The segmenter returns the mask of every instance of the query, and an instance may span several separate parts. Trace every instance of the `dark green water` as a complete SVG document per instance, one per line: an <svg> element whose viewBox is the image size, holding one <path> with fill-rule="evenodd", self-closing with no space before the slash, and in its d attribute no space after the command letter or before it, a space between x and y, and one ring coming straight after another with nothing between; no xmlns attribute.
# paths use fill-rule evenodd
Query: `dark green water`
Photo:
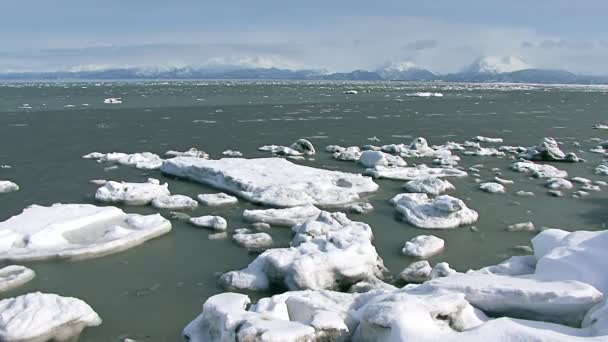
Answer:
<svg viewBox="0 0 608 342"><path fill-rule="evenodd" d="M433 145L451 140L461 142L477 135L505 138L505 145L535 145L542 137L551 136L565 142L564 150L573 151L589 161L579 164L555 164L571 175L606 181L592 172L603 157L586 151L596 145L590 138L608 139L608 131L590 129L593 124L604 122L608 114L608 93L601 89L542 87L526 89L492 88L475 86L436 86L393 83L352 84L243 82L95 83L0 84L0 163L13 166L9 169L0 169L0 178L19 183L22 191L0 195L0 220L5 220L30 204L93 203L96 187L88 182L92 179L142 181L151 176L168 182L172 193L194 196L215 190L198 184L165 177L158 171L146 172L123 166L104 172L106 165L79 158L88 152L153 152L161 155L169 149L183 150L195 146L218 158L225 149L239 150L247 157L269 156L256 148L266 144L288 145L301 136L310 139L319 151L314 161L299 162L307 165L361 173L357 164L336 161L323 151L326 144L365 145L373 135L381 139L380 144L410 142L410 137L423 136ZM37 278L26 286L1 296L10 297L37 290L82 298L105 319L101 326L84 331L81 341L114 341L126 337L144 341L178 341L180 330L200 312L204 299L223 290L216 285L216 274L246 266L256 256L226 240L208 240L208 232L174 220L172 233L121 254L79 262L38 262L25 264L37 271ZM447 250L431 259L431 263L446 261L459 271L495 263L517 252L512 247L529 244L532 233L505 232L506 225L531 220L537 225L570 229L603 229L608 219L608 197L604 190L582 199L570 198L571 190L562 198L549 197L542 181L529 179L508 169L511 161L503 158L462 156L461 166L484 164L480 179L488 181L494 178L493 167L501 168L503 178L516 180L506 194L487 194L478 190L473 177L450 179L457 189L455 194L480 213L476 233L466 227L447 231L423 231L397 221L388 199L400 192L401 181L379 180L380 190L368 197L377 210L367 215L348 215L373 226L376 247L391 271L397 275L411 260L399 254L405 240L428 232L446 240ZM191 215L218 214L227 218L231 230L248 226L241 218L242 209L255 207L242 201L238 205L215 209L200 207ZM271 228L276 246L286 246L290 239L289 228ZM443 92L444 98L404 97L406 93L431 90ZM103 105L104 97L123 97L122 105ZM148 207L125 207L126 212L151 213L156 211ZM535 197L519 197L512 194L519 189L537 192ZM346 89L370 89L370 93L343 95ZM409 159L410 164L430 161ZM28 103L32 109L18 108Z"/></svg>

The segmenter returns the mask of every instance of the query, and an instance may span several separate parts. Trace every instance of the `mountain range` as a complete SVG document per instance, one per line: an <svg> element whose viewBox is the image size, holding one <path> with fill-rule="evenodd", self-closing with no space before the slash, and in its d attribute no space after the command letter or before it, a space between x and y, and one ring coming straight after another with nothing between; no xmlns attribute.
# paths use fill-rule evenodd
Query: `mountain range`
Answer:
<svg viewBox="0 0 608 342"><path fill-rule="evenodd" d="M343 73L328 73L316 70L295 70L272 68L252 68L240 67L214 68L194 67L163 69L135 68L121 68L90 71L65 71L5 73L0 73L0 80L139 80L177 79L240 80L311 80L374 81L461 82L490 83L494 82L517 83L564 84L608 84L608 76L601 76L581 75L562 70L553 70L532 67L517 57L508 56L506 57L485 57L479 59L459 72L446 74L438 74L409 62L392 63L373 71L359 70Z"/></svg>

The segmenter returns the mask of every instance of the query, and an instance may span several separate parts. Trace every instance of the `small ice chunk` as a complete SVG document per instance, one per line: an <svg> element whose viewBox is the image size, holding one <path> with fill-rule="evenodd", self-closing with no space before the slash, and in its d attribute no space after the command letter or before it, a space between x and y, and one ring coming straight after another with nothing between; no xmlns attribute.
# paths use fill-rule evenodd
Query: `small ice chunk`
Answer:
<svg viewBox="0 0 608 342"><path fill-rule="evenodd" d="M257 249L255 250L265 249L271 246L273 242L272 238L269 234L261 232L262 233L244 234L234 234L232 238L238 244L248 249Z"/></svg>
<svg viewBox="0 0 608 342"><path fill-rule="evenodd" d="M574 177L570 180L573 182L581 184L586 184L591 183L591 180L587 179L588 178L578 177Z"/></svg>
<svg viewBox="0 0 608 342"><path fill-rule="evenodd" d="M361 152L358 162L363 166L367 168L372 168L378 166L406 166L407 164L403 159L403 158L379 151L371 151L370 150Z"/></svg>
<svg viewBox="0 0 608 342"><path fill-rule="evenodd" d="M414 257L424 259L428 258L442 251L445 243L444 240L432 235L420 235L413 238L406 242L401 252L405 255Z"/></svg>
<svg viewBox="0 0 608 342"><path fill-rule="evenodd" d="M566 154L561 150L558 143L552 138L544 138L538 146L529 147L525 152L521 153L518 157L529 160L546 161L556 161L573 162L577 162L581 161L574 153L570 153Z"/></svg>
<svg viewBox="0 0 608 342"><path fill-rule="evenodd" d="M207 206L217 206L233 204L238 203L238 199L225 193L216 193L212 194L200 194L196 197L200 203Z"/></svg>
<svg viewBox="0 0 608 342"><path fill-rule="evenodd" d="M348 147L341 151L334 152L333 157L334 159L342 161L355 161L359 160L362 153L359 147L355 146L350 146L352 147Z"/></svg>
<svg viewBox="0 0 608 342"><path fill-rule="evenodd" d="M449 181L445 180L435 177L427 177L429 178L416 179L408 182L403 185L404 190L413 193L425 193L431 195L438 195L442 193L450 191L455 190L455 188Z"/></svg>
<svg viewBox="0 0 608 342"><path fill-rule="evenodd" d="M505 188L502 184L494 182L486 182L480 184L479 189L486 192L493 193L503 193L505 192Z"/></svg>
<svg viewBox="0 0 608 342"><path fill-rule="evenodd" d="M502 143L504 139L500 138L494 138L481 136L477 136L471 139L474 141L482 142L495 143Z"/></svg>
<svg viewBox="0 0 608 342"><path fill-rule="evenodd" d="M18 185L16 183L9 181L0 181L0 194L5 193L7 193L17 191L20 189Z"/></svg>
<svg viewBox="0 0 608 342"><path fill-rule="evenodd" d="M170 209L174 210L187 209L194 209L198 207L198 202L190 197L183 195L172 195L168 196L165 196L154 198L151 203L153 207L161 209Z"/></svg>
<svg viewBox="0 0 608 342"><path fill-rule="evenodd" d="M529 197L531 196L535 196L534 192L524 191L522 190L520 190L514 193L518 196L525 196Z"/></svg>
<svg viewBox="0 0 608 342"><path fill-rule="evenodd" d="M494 177L494 181L501 184L505 185L512 184L515 182L512 180L503 179L498 177Z"/></svg>
<svg viewBox="0 0 608 342"><path fill-rule="evenodd" d="M401 279L409 283L421 283L431 279L432 268L427 260L421 260L420 261L416 261L407 266L399 275Z"/></svg>
<svg viewBox="0 0 608 342"><path fill-rule="evenodd" d="M259 222L266 223L277 226L293 226L297 224L303 223L318 216L321 211L313 205L309 204L307 205L281 209L248 210L244 210L243 215L244 219L250 222Z"/></svg>
<svg viewBox="0 0 608 342"><path fill-rule="evenodd" d="M35 272L27 267L16 265L10 265L0 269L0 292L8 291L21 286L33 279L35 276Z"/></svg>
<svg viewBox="0 0 608 342"><path fill-rule="evenodd" d="M568 176L567 171L560 170L551 165L543 164L539 164L527 161L519 161L521 162L516 162L511 166L512 170L526 174L536 178L564 178Z"/></svg>
<svg viewBox="0 0 608 342"><path fill-rule="evenodd" d="M469 209L463 201L454 197L447 195L442 195L432 199L428 198L427 194L415 193L410 194L400 194L391 199L391 203L395 205L398 212L403 215L403 220L419 228L440 229L446 229L455 228L463 225L472 224L478 220L478 214L475 210Z"/></svg>
<svg viewBox="0 0 608 342"><path fill-rule="evenodd" d="M574 185L569 181L565 179L561 178L551 178L547 180L546 185L548 188L558 190L564 190L571 189Z"/></svg>
<svg viewBox="0 0 608 342"><path fill-rule="evenodd" d="M230 150L226 150L222 152L222 155L232 157L241 157L244 155L239 151Z"/></svg>
<svg viewBox="0 0 608 342"><path fill-rule="evenodd" d="M535 230L535 225L531 222L521 222L523 223L518 223L507 226L507 230L512 232L521 231L526 231L530 232Z"/></svg>
<svg viewBox="0 0 608 342"><path fill-rule="evenodd" d="M433 268L430 275L432 279L444 277L447 277L458 273L458 272L451 268L449 264L446 262L443 262L436 264Z"/></svg>
<svg viewBox="0 0 608 342"><path fill-rule="evenodd" d="M226 220L220 216L204 215L206 216L194 217L189 218L189 222L196 226L214 229L215 230L226 230L228 225Z"/></svg>
<svg viewBox="0 0 608 342"><path fill-rule="evenodd" d="M161 185L159 181L150 177L146 183L133 183L109 181L97 190L95 196L96 199L102 202L115 203L123 203L129 205L146 205L156 198L170 196L167 183Z"/></svg>
<svg viewBox="0 0 608 342"><path fill-rule="evenodd" d="M452 167L431 168L423 164L412 167L387 167L379 166L365 170L367 174L375 178L383 178L406 181L434 177L464 177L468 175L466 172Z"/></svg>
<svg viewBox="0 0 608 342"><path fill-rule="evenodd" d="M374 208L371 203L365 203L361 204L353 204L348 207L349 211L353 213L360 214L366 214L371 212L375 209Z"/></svg>

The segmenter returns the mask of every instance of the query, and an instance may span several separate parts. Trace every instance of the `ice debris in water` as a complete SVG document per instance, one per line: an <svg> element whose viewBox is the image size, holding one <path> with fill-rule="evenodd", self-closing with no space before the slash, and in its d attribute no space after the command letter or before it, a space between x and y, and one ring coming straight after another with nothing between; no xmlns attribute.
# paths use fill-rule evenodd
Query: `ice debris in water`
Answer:
<svg viewBox="0 0 608 342"><path fill-rule="evenodd" d="M4 267L0 269L0 292L8 291L21 286L33 279L35 276L35 272L32 270L26 267L18 265L10 265Z"/></svg>
<svg viewBox="0 0 608 342"><path fill-rule="evenodd" d="M132 166L138 169L151 170L160 168L164 160L157 155L149 152L136 153L130 154L114 152L112 153L104 153L94 152L83 156L84 159L94 159L100 162L108 162L117 163L123 165Z"/></svg>
<svg viewBox="0 0 608 342"><path fill-rule="evenodd" d="M490 193L503 193L505 192L505 188L502 184L494 182L486 182L480 184L479 188L483 191Z"/></svg>
<svg viewBox="0 0 608 342"><path fill-rule="evenodd" d="M0 194L4 193L15 192L13 191L17 191L21 188L15 183L10 181L4 181L0 180Z"/></svg>
<svg viewBox="0 0 608 342"><path fill-rule="evenodd" d="M277 145L266 145L259 148L257 150L271 152L272 154L290 156L314 155L316 152L314 147L310 141L303 139L299 139L290 146L289 147Z"/></svg>
<svg viewBox="0 0 608 342"><path fill-rule="evenodd" d="M168 196L163 196L154 198L151 203L153 207L161 209L170 209L174 210L187 209L194 209L198 207L198 202L190 197L183 195L172 195Z"/></svg>
<svg viewBox="0 0 608 342"><path fill-rule="evenodd" d="M438 229L448 229L475 223L478 218L478 213L471 209L469 209L463 201L454 197L447 195L443 195L433 198L429 198L425 193L409 193L407 194L400 194L391 199L391 203L395 206L398 213L402 215L403 220L419 228Z"/></svg>
<svg viewBox="0 0 608 342"><path fill-rule="evenodd" d="M189 220L190 223L196 226L214 229L215 230L226 230L228 226L226 219L220 216L206 215L205 216L195 217L191 217Z"/></svg>
<svg viewBox="0 0 608 342"><path fill-rule="evenodd" d="M581 161L574 153L570 153L566 154L561 150L557 141L552 138L544 138L538 146L529 147L526 151L520 154L519 157L527 160L548 161L578 162Z"/></svg>
<svg viewBox="0 0 608 342"><path fill-rule="evenodd" d="M424 259L428 258L442 251L445 244L444 240L432 235L420 235L413 238L406 242L402 250L402 254L406 255L419 258Z"/></svg>
<svg viewBox="0 0 608 342"><path fill-rule="evenodd" d="M299 224L303 223L318 216L321 210L310 204L288 208L276 209L243 210L243 216L246 221L253 222L267 223L268 224L278 226L286 226L290 227Z"/></svg>
<svg viewBox="0 0 608 342"><path fill-rule="evenodd" d="M233 204L238 203L238 199L236 197L223 193L214 193L212 194L200 194L196 197L200 203L207 206L217 206Z"/></svg>
<svg viewBox="0 0 608 342"><path fill-rule="evenodd" d="M207 159L209 158L209 155L205 152L196 148L193 147L185 151L178 151L170 150L165 153L165 156L170 157L194 157L198 158Z"/></svg>
<svg viewBox="0 0 608 342"><path fill-rule="evenodd" d="M121 203L129 205L146 205L151 203L155 198L166 197L171 195L168 189L168 183L162 184L156 179L150 178L144 183L133 183L109 181L106 183L96 191L95 197L98 201L112 203Z"/></svg>
<svg viewBox="0 0 608 342"><path fill-rule="evenodd" d="M408 192L415 193L425 193L431 195L438 195L442 193L450 191L455 190L455 188L449 181L445 180L435 177L429 177L427 178L416 179L408 182L403 185L403 189Z"/></svg>

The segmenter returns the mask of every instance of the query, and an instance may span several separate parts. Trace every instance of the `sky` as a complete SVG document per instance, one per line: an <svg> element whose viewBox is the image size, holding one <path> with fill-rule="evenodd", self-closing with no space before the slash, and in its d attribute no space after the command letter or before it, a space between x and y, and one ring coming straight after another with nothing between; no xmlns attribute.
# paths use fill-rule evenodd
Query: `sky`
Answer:
<svg viewBox="0 0 608 342"><path fill-rule="evenodd" d="M154 69L181 67L272 67L292 69L313 69L340 72L358 69L373 70L397 63L415 65L441 73L458 72L479 58L489 56L515 56L531 67L568 70L576 73L608 75L608 27L605 16L608 11L608 0L504 0L437 0L429 1L385 0L309 0L303 1L281 0L29 0L0 0L0 72L17 71L94 70L112 68L140 67Z"/></svg>

